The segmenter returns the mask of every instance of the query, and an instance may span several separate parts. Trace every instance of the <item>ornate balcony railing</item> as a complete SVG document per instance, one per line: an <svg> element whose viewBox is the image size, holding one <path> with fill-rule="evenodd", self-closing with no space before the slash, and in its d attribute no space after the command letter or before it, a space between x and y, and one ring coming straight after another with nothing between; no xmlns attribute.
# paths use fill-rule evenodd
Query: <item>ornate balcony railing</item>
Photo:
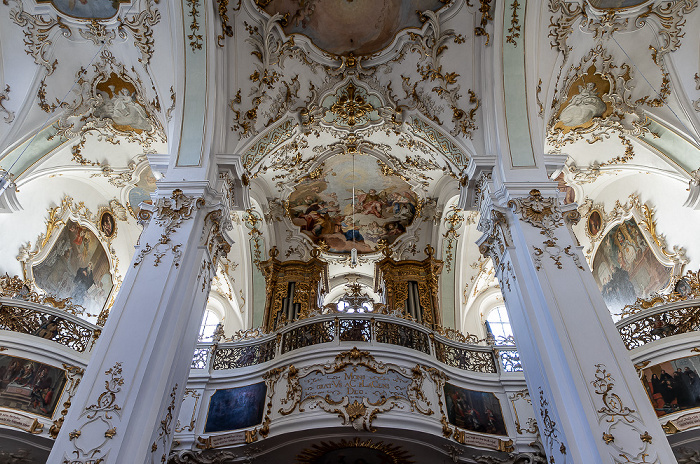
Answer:
<svg viewBox="0 0 700 464"><path fill-rule="evenodd" d="M700 328L700 299L677 301L658 306L653 306L636 313L619 321L616 325L626 347L630 350L664 338L689 332L696 331Z"/></svg>
<svg viewBox="0 0 700 464"><path fill-rule="evenodd" d="M472 343L464 343L455 336L450 337L443 335L446 331L434 331L413 321L388 315L367 313L341 316L334 314L316 316L292 323L273 333L264 333L259 329L239 333L230 339L211 344L198 344L192 364L192 369L204 369L223 370L241 368L264 363L293 351L317 345L334 343L351 342L355 344L383 344L399 346L420 352L444 364L467 371L483 373L514 372L522 371L516 349L511 345L499 345L472 337L463 339Z"/></svg>
<svg viewBox="0 0 700 464"><path fill-rule="evenodd" d="M15 298L0 297L0 329L34 336L58 343L81 353L91 350L95 342L101 333L101 327L91 324L80 318L63 310L46 306L42 304Z"/></svg>

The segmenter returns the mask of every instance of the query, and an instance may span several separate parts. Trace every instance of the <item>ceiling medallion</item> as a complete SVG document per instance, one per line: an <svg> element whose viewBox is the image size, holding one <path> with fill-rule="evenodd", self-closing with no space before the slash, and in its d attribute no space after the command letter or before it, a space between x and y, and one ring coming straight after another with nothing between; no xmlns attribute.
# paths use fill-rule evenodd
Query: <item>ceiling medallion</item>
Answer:
<svg viewBox="0 0 700 464"><path fill-rule="evenodd" d="M381 99L376 95L370 94L365 88L350 81L344 87L340 87L336 93L326 96L323 100L321 105L324 113L322 120L323 123L339 128L353 131L382 120L382 114L383 105Z"/></svg>
<svg viewBox="0 0 700 464"><path fill-rule="evenodd" d="M356 87L350 82L347 87L342 92L341 96L331 107L330 112L336 115L335 120L340 119L344 121L348 126L352 127L356 125L358 119L362 120L371 112L375 110L373 106L367 102L364 96L356 93Z"/></svg>
<svg viewBox="0 0 700 464"><path fill-rule="evenodd" d="M399 446L385 443L380 441L374 443L371 439L364 441L357 438L351 441L342 440L338 441L322 442L304 450L297 456L296 464L322 464L340 462L364 462L368 464L380 464L384 463L397 464L412 464L411 455Z"/></svg>

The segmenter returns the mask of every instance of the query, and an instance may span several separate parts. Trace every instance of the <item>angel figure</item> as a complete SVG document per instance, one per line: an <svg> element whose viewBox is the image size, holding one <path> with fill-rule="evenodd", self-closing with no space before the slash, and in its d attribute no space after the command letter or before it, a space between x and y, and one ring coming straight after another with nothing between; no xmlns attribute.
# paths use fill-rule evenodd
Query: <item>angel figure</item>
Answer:
<svg viewBox="0 0 700 464"><path fill-rule="evenodd" d="M375 189L371 189L366 193L360 189L360 193L357 197L360 203L359 211L361 214L374 215L378 218L383 218L382 211L382 204L381 197L384 196L384 192L378 193Z"/></svg>

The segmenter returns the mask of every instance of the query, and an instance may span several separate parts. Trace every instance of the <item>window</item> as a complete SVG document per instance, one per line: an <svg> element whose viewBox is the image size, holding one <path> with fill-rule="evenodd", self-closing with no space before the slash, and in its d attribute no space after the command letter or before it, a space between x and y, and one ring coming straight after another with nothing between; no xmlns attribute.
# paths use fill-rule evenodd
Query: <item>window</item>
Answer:
<svg viewBox="0 0 700 464"><path fill-rule="evenodd" d="M337 310L341 312L352 313L356 312L361 313L370 312L374 309L369 301L362 302L354 301L349 301L345 298L341 298L337 304Z"/></svg>
<svg viewBox="0 0 700 464"><path fill-rule="evenodd" d="M494 336L497 344L514 344L512 339L513 335L511 326L505 306L498 306L491 311L490 311L486 320L486 331Z"/></svg>
<svg viewBox="0 0 700 464"><path fill-rule="evenodd" d="M208 308L205 312L200 330L199 337L199 341L204 342L209 342L213 341L213 337L215 332L218 325L221 321L217 314L213 311Z"/></svg>

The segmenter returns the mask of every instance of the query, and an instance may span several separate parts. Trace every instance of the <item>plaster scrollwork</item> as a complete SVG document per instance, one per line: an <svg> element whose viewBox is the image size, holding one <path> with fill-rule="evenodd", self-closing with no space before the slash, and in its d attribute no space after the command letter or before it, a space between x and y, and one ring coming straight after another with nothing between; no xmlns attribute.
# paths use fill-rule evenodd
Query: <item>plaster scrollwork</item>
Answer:
<svg viewBox="0 0 700 464"><path fill-rule="evenodd" d="M458 93L461 87L457 83L459 74L455 72L444 71L441 62L441 57L448 47L446 43L451 39L457 44L465 43L465 38L451 29L443 30L438 16L435 12L428 10L421 13L428 25L422 35L417 33L409 32L411 40L410 51L419 53L421 57L417 65L420 79L411 85L410 78L402 75L402 88L405 94L401 102L410 109L416 109L439 125L443 124L437 115L440 111L433 100L426 94L426 90L418 84L437 81L438 86L433 86L430 90L449 104L452 111L452 121L454 125L450 133L454 136L460 135L468 138L472 137L473 131L477 129L476 120L477 111L480 107L480 101L473 90L467 89L469 109L464 109L460 103L462 96ZM392 96L392 100L397 100L396 96Z"/></svg>
<svg viewBox="0 0 700 464"><path fill-rule="evenodd" d="M201 392L198 392L197 390L186 388L182 399L183 403L188 397L194 398L194 404L192 410L192 415L188 424L183 425L178 418L174 430L176 433L180 433L184 431L193 432L195 427L196 419L196 415L198 411L197 407L201 398Z"/></svg>
<svg viewBox="0 0 700 464"><path fill-rule="evenodd" d="M443 236L447 243L444 248L443 253L446 272L451 272L454 257L453 252L457 241L460 235L458 231L461 229L465 219L463 212L456 205L452 205L450 209L444 218L446 230Z"/></svg>
<svg viewBox="0 0 700 464"><path fill-rule="evenodd" d="M696 90L700 90L700 74L696 73L695 72L694 78L696 86ZM693 101L692 103L695 110L696 111L700 112L700 98L698 99Z"/></svg>
<svg viewBox="0 0 700 464"><path fill-rule="evenodd" d="M545 398L543 389L540 386L539 391L539 411L543 427L541 430L541 435L544 441L544 445L550 462L555 462L554 453L558 451L560 455L566 456L567 449L564 443L560 437L560 432L558 429L556 421L551 418L549 407L549 401ZM560 446L556 451L556 445Z"/></svg>
<svg viewBox="0 0 700 464"><path fill-rule="evenodd" d="M8 110L4 105L3 101L6 101L10 99L9 94L11 89L9 85L6 85L4 91L0 91L0 111L6 114L4 121L9 124L14 120L15 116L15 112Z"/></svg>
<svg viewBox="0 0 700 464"><path fill-rule="evenodd" d="M523 424L521 424L516 405L516 402L522 401L529 405L532 405L532 401L530 397L529 392L526 388L512 393L508 397L511 404L514 415L517 434L537 434L539 430L535 419L531 417Z"/></svg>
<svg viewBox="0 0 700 464"><path fill-rule="evenodd" d="M62 36L69 37L73 34L70 27L63 23L60 17L55 18L46 18L41 15L34 15L27 13L24 9L22 0L13 0L16 6L10 10L10 17L15 24L23 28L25 48L26 54L32 57L35 63L45 68L47 75L51 75L55 70L58 63L57 59L51 60L51 49L53 44L52 37L56 28L60 28ZM2 0L5 5L9 5L9 0Z"/></svg>
<svg viewBox="0 0 700 464"><path fill-rule="evenodd" d="M297 368L292 365L285 369L283 376L287 381L287 396L281 400L282 406L278 412L282 415L288 415L298 409L301 413L306 408L313 409L318 408L331 413L337 413L345 425L350 425L356 430L374 431L372 421L378 414L396 408L404 409L406 402L411 410L426 415L434 414L423 391L423 383L426 376L425 370L418 365L411 369L378 361L368 352L354 349L336 355L334 362L323 365L313 365L301 368ZM339 379L343 377L337 373L344 373L354 378L358 385L366 380L357 368L362 365L366 372L389 376L393 374L404 387L395 387L392 396L383 396L374 402L367 398L367 393L353 392L348 391L346 395L341 394L336 401L329 395L320 396L314 392L314 388L309 386L316 376L323 378L330 376ZM349 374L345 371L346 366L352 368Z"/></svg>
<svg viewBox="0 0 700 464"><path fill-rule="evenodd" d="M540 230L540 234L546 236L541 247L533 246L534 251L533 258L536 270L540 270L542 266L542 256L547 255L559 270L563 268L562 260L564 255L570 257L579 269L584 270L579 258L571 245L564 247L558 244L558 238L555 230L564 225L564 220L571 224L577 223L580 218L580 213L576 210L570 210L566 211L560 208L558 197L543 197L539 190L533 188L530 192L528 197L518 198L509 200L508 205L516 214L520 214L521 221L525 222Z"/></svg>
<svg viewBox="0 0 700 464"><path fill-rule="evenodd" d="M197 451L185 450L171 453L167 463L172 464L226 464L239 457L239 455L231 451L214 451L210 452L204 451Z"/></svg>
<svg viewBox="0 0 700 464"><path fill-rule="evenodd" d="M179 267L179 262L182 256L181 248L183 244L173 244L171 236L185 221L193 218L193 213L198 209L204 206L205 202L204 198L185 195L181 189L174 189L170 197L161 197L157 199L154 207L155 211L154 218L156 224L163 229L160 240L152 246L148 243L144 244L138 254L134 262L134 268L141 264L146 256L152 253L155 259L154 265L156 268L169 250L173 255L173 261L176 268Z"/></svg>
<svg viewBox="0 0 700 464"><path fill-rule="evenodd" d="M79 428L68 433L73 449L71 458L65 457L61 464L86 464L100 462L106 459L109 454L109 442L117 433L117 427L114 422L120 419L122 410L118 403L118 396L124 384L124 379L122 375L122 362L117 362L109 369L105 371L106 378L104 391L99 395L94 404L87 406L82 412L79 419L82 423Z"/></svg>
<svg viewBox="0 0 700 464"><path fill-rule="evenodd" d="M170 394L171 401L167 408L165 416L160 422L158 429L158 436L151 446L151 463L154 464L154 455L158 450L162 443L163 453L159 462L164 464L166 461L166 457L168 449L169 438L171 433L171 429L173 418L173 411L175 408L175 403L177 395L178 383L173 388Z"/></svg>
<svg viewBox="0 0 700 464"><path fill-rule="evenodd" d="M231 130L237 131L242 139L258 133L256 126L259 117L258 112L260 105L264 100L270 99L274 102L268 112L269 119L266 123L266 127L281 119L294 101L298 98L298 93L300 86L297 75L288 81L281 80L278 72L272 69L275 65L281 64L294 45L293 38L284 42L276 36L275 25L283 19L281 14L276 14L256 25L245 23L249 36L246 40L253 48L252 53L257 59L254 72L249 76L250 81L254 84L250 92L252 100L252 107L248 110L241 109L242 101L240 88L234 98L229 102L229 106L234 114L234 123ZM267 92L279 88L280 97L271 99ZM280 88L278 81L285 88Z"/></svg>
<svg viewBox="0 0 700 464"><path fill-rule="evenodd" d="M63 404L63 409L61 410L59 418L53 421L53 423L49 429L49 436L54 439L57 437L64 422L66 416L71 405L71 401L77 390L77 388L84 373L84 369L63 363L63 367L66 372L67 384L64 390L66 397L66 399Z"/></svg>
<svg viewBox="0 0 700 464"><path fill-rule="evenodd" d="M153 38L153 27L159 23L161 18L160 12L154 8L154 4L159 0L145 0L145 8L136 14L118 19L118 26L119 36L123 39L127 39L127 30L133 37L135 46L139 49L141 56L139 60L145 67L149 64L154 51L155 42Z"/></svg>
<svg viewBox="0 0 700 464"><path fill-rule="evenodd" d="M603 426L602 440L612 448L610 452L614 458L622 457L626 463L657 463L659 459L652 455L653 451L650 448L652 438L649 433L645 430L640 417L635 410L628 407L615 390L614 379L604 364L595 364L594 378L590 383L593 388L593 393L600 399L601 404L597 411L599 423ZM634 444L627 442L630 436L638 436L638 443ZM625 437L624 443L618 438Z"/></svg>
<svg viewBox="0 0 700 464"><path fill-rule="evenodd" d="M97 47L103 44L106 46L111 46L116 36L116 32L114 29L110 30L102 23L94 19L87 23L86 29L78 29L80 36L87 40L92 41Z"/></svg>
<svg viewBox="0 0 700 464"><path fill-rule="evenodd" d="M160 122L156 116L160 110L157 95L153 101L146 100L146 91L139 76L131 76L124 65L118 61L112 53L104 49L100 55L100 60L93 65L94 74L92 78L86 79L88 71L82 68L76 74L75 100L60 104L65 110L56 123L57 131L50 139L57 137L62 140L68 140L78 137L78 142L72 147L73 159L81 165L99 165L94 161L87 160L82 154L88 134L95 134L99 140L116 144L120 143L118 137L123 137L129 142L138 143L145 148L149 148L153 142L165 141L164 131Z"/></svg>

